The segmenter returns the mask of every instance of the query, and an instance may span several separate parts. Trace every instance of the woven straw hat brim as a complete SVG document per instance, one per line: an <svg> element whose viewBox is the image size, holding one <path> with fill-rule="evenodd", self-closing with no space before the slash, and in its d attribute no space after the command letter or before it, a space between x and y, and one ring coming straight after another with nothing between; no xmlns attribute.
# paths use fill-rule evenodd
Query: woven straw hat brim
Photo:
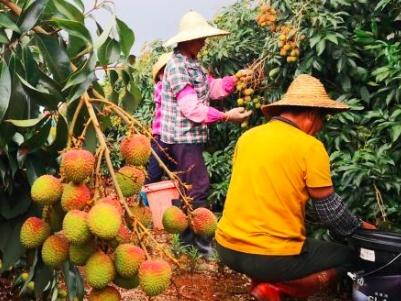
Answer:
<svg viewBox="0 0 401 301"><path fill-rule="evenodd" d="M171 58L173 53L171 52L169 52L161 55L158 60L154 65L152 69L152 77L154 82L156 82L156 80L157 76L161 69L165 67L167 63L170 59Z"/></svg>
<svg viewBox="0 0 401 301"><path fill-rule="evenodd" d="M347 104L337 101L332 100L328 95L322 83L316 78L307 74L301 74L294 79L282 99L274 103L262 106L262 111L267 118L271 117L276 115L286 107L291 107L318 108L333 113L344 111L350 108Z"/></svg>
<svg viewBox="0 0 401 301"><path fill-rule="evenodd" d="M284 101L278 101L274 103L262 106L261 109L266 118L270 118L279 114L280 114L283 109L287 107L297 107L321 109L331 114L338 113L345 111L350 109L350 107L344 104L339 103L336 101L327 102L318 104L318 103L311 104L301 103L297 104L293 102L289 103Z"/></svg>
<svg viewBox="0 0 401 301"><path fill-rule="evenodd" d="M228 31L221 30L213 27L211 26L207 26L209 27L204 27L193 29L186 31L178 33L178 34L167 41L163 44L164 47L168 47L173 46L181 42L189 41L198 39L203 38L222 36L224 36L230 34Z"/></svg>

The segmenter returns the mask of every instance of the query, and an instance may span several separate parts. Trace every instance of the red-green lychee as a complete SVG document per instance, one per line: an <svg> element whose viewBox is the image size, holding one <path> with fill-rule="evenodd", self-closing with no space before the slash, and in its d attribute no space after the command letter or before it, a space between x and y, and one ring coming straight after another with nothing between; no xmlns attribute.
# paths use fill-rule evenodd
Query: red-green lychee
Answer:
<svg viewBox="0 0 401 301"><path fill-rule="evenodd" d="M97 289L101 289L107 286L111 282L112 282L115 276L115 268L112 259L106 254L100 251L99 251L90 256L86 263L85 270L86 279L89 285Z"/></svg>
<svg viewBox="0 0 401 301"><path fill-rule="evenodd" d="M195 234L206 237L210 237L213 236L217 227L217 219L215 215L209 210L205 208L198 208L191 212L190 217L190 223L191 227Z"/></svg>
<svg viewBox="0 0 401 301"><path fill-rule="evenodd" d="M69 256L71 263L72 263L79 266L85 265L88 259L96 250L96 246L94 241L90 239L87 243L76 245L71 244L69 248Z"/></svg>
<svg viewBox="0 0 401 301"><path fill-rule="evenodd" d="M100 203L94 205L90 210L88 214L87 222L90 230L93 234L103 239L109 240L114 238L118 234L122 221L122 216L114 206L110 204L104 203Z"/></svg>
<svg viewBox="0 0 401 301"><path fill-rule="evenodd" d="M42 259L45 264L52 267L59 267L62 263L68 259L69 244L66 238L61 234L56 234L48 237L45 241L42 248Z"/></svg>
<svg viewBox="0 0 401 301"><path fill-rule="evenodd" d="M56 203L61 197L63 189L60 179L50 175L42 175L33 182L31 189L31 196L33 201L41 205L50 205Z"/></svg>
<svg viewBox="0 0 401 301"><path fill-rule="evenodd" d="M62 207L65 211L74 210L74 209L78 210L82 210L88 203L91 198L91 193L88 187L84 184L78 184L70 183L65 185L61 199L61 203Z"/></svg>
<svg viewBox="0 0 401 301"><path fill-rule="evenodd" d="M188 219L184 212L179 208L175 206L171 206L164 211L162 221L164 229L169 233L176 234L184 232L185 228L186 230L188 226Z"/></svg>
<svg viewBox="0 0 401 301"><path fill-rule="evenodd" d="M134 134L124 138L121 143L120 148L121 153L124 159L126 160L127 164L134 165L145 165L149 158L151 153L151 146L149 138L141 134Z"/></svg>
<svg viewBox="0 0 401 301"><path fill-rule="evenodd" d="M63 222L63 231L65 236L70 243L75 244L81 244L86 242L91 236L87 222L87 213L83 211L75 210L70 210L65 216Z"/></svg>
<svg viewBox="0 0 401 301"><path fill-rule="evenodd" d="M169 286L172 273L171 267L166 261L162 260L146 260L141 264L138 272L140 285L145 294L149 296L155 296L162 293Z"/></svg>
<svg viewBox="0 0 401 301"><path fill-rule="evenodd" d="M97 203L107 203L112 205L122 214L124 213L123 209L117 197L113 195L108 195L110 196L107 196L98 200Z"/></svg>
<svg viewBox="0 0 401 301"><path fill-rule="evenodd" d="M121 244L116 248L115 253L115 266L118 274L123 277L127 278L132 277L137 273L140 265L145 259L145 252L141 248L136 246L132 244Z"/></svg>
<svg viewBox="0 0 401 301"><path fill-rule="evenodd" d="M127 226L123 224L122 223L117 234L116 239L116 240L119 244L131 242L130 241L132 233L131 232Z"/></svg>
<svg viewBox="0 0 401 301"><path fill-rule="evenodd" d="M104 288L99 290L97 289L92 289L92 290L89 295L88 298L89 301L119 301L121 300L121 296L118 290L112 286L108 286Z"/></svg>
<svg viewBox="0 0 401 301"><path fill-rule="evenodd" d="M20 240L23 246L27 248L34 248L38 247L43 244L43 243L50 234L51 230L49 225L41 219L36 217L29 217L24 223L21 228L20 235Z"/></svg>
<svg viewBox="0 0 401 301"><path fill-rule="evenodd" d="M140 192L145 180L145 173L143 169L138 167L130 166L124 166L116 173L117 181L120 188L124 197L129 197Z"/></svg>
<svg viewBox="0 0 401 301"><path fill-rule="evenodd" d="M65 179L69 182L80 183L90 176L94 170L95 158L92 153L86 150L82 149L71 149L62 154L61 163L61 172Z"/></svg>

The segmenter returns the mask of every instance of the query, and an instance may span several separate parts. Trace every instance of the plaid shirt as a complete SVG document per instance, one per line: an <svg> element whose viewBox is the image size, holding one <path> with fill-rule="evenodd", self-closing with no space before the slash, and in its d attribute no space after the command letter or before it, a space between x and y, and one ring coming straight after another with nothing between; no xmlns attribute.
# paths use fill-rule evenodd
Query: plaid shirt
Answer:
<svg viewBox="0 0 401 301"><path fill-rule="evenodd" d="M170 144L189 143L206 143L208 136L207 124L196 123L186 118L179 110L176 97L178 93L188 85L192 86L196 92L198 99L202 104L209 105L209 89L206 72L204 70L196 60L185 56L176 50L172 57L166 66L162 86L162 103L161 110L162 114L161 127L161 140L166 143Z"/></svg>

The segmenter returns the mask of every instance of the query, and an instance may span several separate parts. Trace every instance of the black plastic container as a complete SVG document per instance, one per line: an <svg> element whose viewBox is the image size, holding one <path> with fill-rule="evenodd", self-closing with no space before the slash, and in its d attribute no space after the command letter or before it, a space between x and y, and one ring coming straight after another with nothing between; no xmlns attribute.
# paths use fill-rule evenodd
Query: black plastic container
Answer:
<svg viewBox="0 0 401 301"><path fill-rule="evenodd" d="M396 233L372 230L358 230L350 239L350 243L354 248L360 258L359 269L364 271L365 273L377 270L381 267L386 266L374 273L376 275L401 275L401 234Z"/></svg>

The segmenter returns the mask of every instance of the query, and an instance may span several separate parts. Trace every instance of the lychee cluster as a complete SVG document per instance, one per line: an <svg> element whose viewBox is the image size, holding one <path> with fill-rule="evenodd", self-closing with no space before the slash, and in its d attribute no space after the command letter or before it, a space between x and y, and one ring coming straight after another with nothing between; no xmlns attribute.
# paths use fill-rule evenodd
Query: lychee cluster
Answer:
<svg viewBox="0 0 401 301"><path fill-rule="evenodd" d="M31 191L32 200L43 208L42 218L36 217L31 217L26 220L21 229L20 240L23 246L30 249L41 247L42 260L46 265L58 269L67 260L78 266L85 266L84 273L87 283L93 288L87 299L95 301L108 300L121 300L120 294L111 284L127 288L136 288L139 284L147 295L152 296L159 294L170 285L171 271L169 264L161 259L154 260L147 258L147 251L138 245L138 238L133 231L135 223L129 218L115 193L111 192L106 196L99 197L94 192L95 157L89 151L82 149L71 149L62 153L60 167L61 178L50 175L44 175L36 179L32 186ZM150 153L150 143L147 136L136 134L123 139L120 150L127 164L116 172L117 182L124 196L129 197L136 195L142 188L145 178L145 173L142 165L147 163ZM133 214L136 222L142 222ZM142 213L147 210L139 209Z"/></svg>
<svg viewBox="0 0 401 301"><path fill-rule="evenodd" d="M176 234L184 232L189 226L195 234L205 237L212 237L214 234L217 227L217 219L213 212L206 208L198 208L185 214L184 211L177 207L173 206L167 208L163 214L162 222L165 230L169 233Z"/></svg>
<svg viewBox="0 0 401 301"><path fill-rule="evenodd" d="M278 46L280 49L280 54L282 57L286 57L286 62L291 63L295 62L299 59L300 52L298 44L298 40L302 37L298 37L298 33L296 29L295 29L289 25L284 25L279 27Z"/></svg>
<svg viewBox="0 0 401 301"><path fill-rule="evenodd" d="M269 27L272 32L276 31L277 14L276 10L268 5L264 4L260 6L260 10L259 13L256 18L256 22L262 27Z"/></svg>

